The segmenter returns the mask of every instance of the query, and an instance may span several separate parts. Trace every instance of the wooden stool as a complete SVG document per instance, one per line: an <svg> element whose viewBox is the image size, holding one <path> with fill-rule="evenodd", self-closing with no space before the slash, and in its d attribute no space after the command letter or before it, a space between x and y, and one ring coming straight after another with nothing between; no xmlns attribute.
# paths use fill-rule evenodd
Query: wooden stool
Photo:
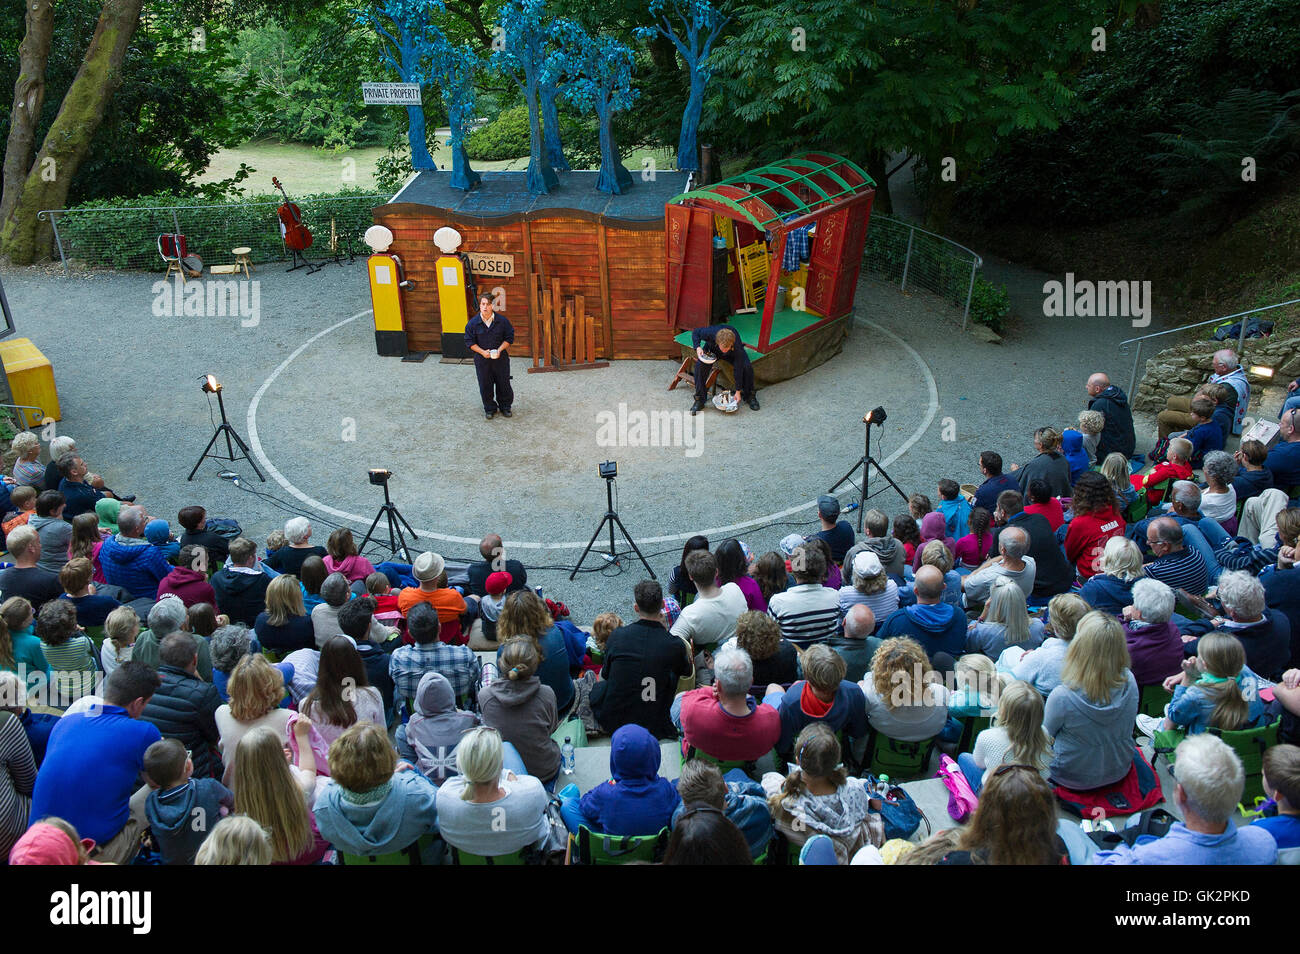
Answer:
<svg viewBox="0 0 1300 954"><path fill-rule="evenodd" d="M669 392L673 390L680 384L687 383L694 391L694 381L693 366L697 358L692 354L684 359L676 372L672 381L668 387ZM706 389L712 394L720 368L715 364L706 382Z"/></svg>
<svg viewBox="0 0 1300 954"><path fill-rule="evenodd" d="M251 248L244 246L232 248L232 253L235 257L235 270L236 274L242 268L246 277L251 277L251 272L253 267L250 258Z"/></svg>

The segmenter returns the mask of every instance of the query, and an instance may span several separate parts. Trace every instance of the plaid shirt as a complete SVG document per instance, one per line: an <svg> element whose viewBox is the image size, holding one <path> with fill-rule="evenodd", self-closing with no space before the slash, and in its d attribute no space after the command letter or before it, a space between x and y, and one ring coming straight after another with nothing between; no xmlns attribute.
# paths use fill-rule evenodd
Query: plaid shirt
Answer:
<svg viewBox="0 0 1300 954"><path fill-rule="evenodd" d="M394 651L390 660L389 672L394 683L395 695L398 700L415 698L419 682L426 672L437 671L449 680L459 705L468 700L473 703L481 680L482 666L476 654L466 646L455 646L435 641L431 643L403 646Z"/></svg>
<svg viewBox="0 0 1300 954"><path fill-rule="evenodd" d="M809 226L803 226L787 232L782 264L782 270L786 272L797 271L803 262L808 261L810 254ZM797 216L787 216L784 221L789 221Z"/></svg>

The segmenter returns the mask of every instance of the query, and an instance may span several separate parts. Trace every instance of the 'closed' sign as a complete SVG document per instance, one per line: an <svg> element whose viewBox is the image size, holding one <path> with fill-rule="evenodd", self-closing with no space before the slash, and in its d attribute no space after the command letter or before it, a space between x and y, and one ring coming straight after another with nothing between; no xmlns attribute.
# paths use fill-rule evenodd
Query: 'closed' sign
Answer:
<svg viewBox="0 0 1300 954"><path fill-rule="evenodd" d="M476 274L504 277L512 277L514 273L514 255L485 253L467 252L472 272Z"/></svg>

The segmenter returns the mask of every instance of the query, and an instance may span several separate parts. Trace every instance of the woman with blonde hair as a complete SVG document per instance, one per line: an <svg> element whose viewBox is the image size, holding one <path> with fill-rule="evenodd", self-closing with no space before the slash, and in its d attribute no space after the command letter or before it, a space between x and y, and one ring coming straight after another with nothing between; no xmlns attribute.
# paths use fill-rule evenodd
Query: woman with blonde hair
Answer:
<svg viewBox="0 0 1300 954"><path fill-rule="evenodd" d="M1028 682L1014 681L1000 692L997 711L991 727L980 732L975 741L973 752L959 754L958 763L976 793L988 782L993 771L1003 764L1012 763L1032 766L1046 779L1052 752L1052 741L1043 728L1044 702L1040 693Z"/></svg>
<svg viewBox="0 0 1300 954"><path fill-rule="evenodd" d="M999 661L1000 671L1009 672L1015 679L1030 683L1044 698L1060 683L1060 675L1069 643L1074 637L1078 624L1091 608L1082 598L1072 593L1064 593L1052 597L1048 605L1048 621L1043 640L1039 646L1015 658L1013 654L1004 653Z"/></svg>
<svg viewBox="0 0 1300 954"><path fill-rule="evenodd" d="M260 824L246 815L232 814L218 821L197 852L195 864L227 866L253 865L262 866L272 864L273 848L269 831Z"/></svg>
<svg viewBox="0 0 1300 954"><path fill-rule="evenodd" d="M291 574L283 574L272 579L266 589L265 599L266 609L255 618L254 630L262 647L283 653L316 646L314 625L304 606L301 587L298 578Z"/></svg>
<svg viewBox="0 0 1300 954"><path fill-rule="evenodd" d="M1148 734L1156 727L1168 731L1178 729L1189 735L1201 733L1210 728L1232 731L1255 727L1266 717L1264 705L1259 696L1260 688L1270 686L1246 665L1245 649L1239 639L1230 633L1215 631L1202 636L1197 644L1197 655L1183 661L1181 673L1166 680L1166 688L1172 688L1173 695L1162 724L1159 718L1137 716L1138 727Z"/></svg>
<svg viewBox="0 0 1300 954"><path fill-rule="evenodd" d="M130 660L134 643L141 630L141 622L135 610L130 605L124 605L111 610L104 623L104 640L100 647L100 656L105 678L111 675L121 664Z"/></svg>
<svg viewBox="0 0 1300 954"><path fill-rule="evenodd" d="M1112 452L1101 463L1100 472L1110 483L1115 494L1120 511L1122 515L1137 498L1138 492L1131 484L1131 469L1129 460L1122 453Z"/></svg>
<svg viewBox="0 0 1300 954"><path fill-rule="evenodd" d="M571 663L563 634L555 624L543 599L529 588L508 592L497 621L497 635L503 643L513 637L523 635L530 637L534 643L540 662L536 672L540 681L553 691L558 711L561 715L567 712L573 701L575 692L570 669Z"/></svg>
<svg viewBox="0 0 1300 954"><path fill-rule="evenodd" d="M515 636L506 641L498 655L499 677L478 693L480 711L485 724L498 730L503 741L516 749L529 774L549 785L558 777L561 755L559 746L551 736L559 724L554 692L537 677L539 658L534 640L527 636ZM462 740L457 752L465 745Z"/></svg>
<svg viewBox="0 0 1300 954"><path fill-rule="evenodd" d="M344 732L328 749L331 778L315 801L314 815L321 835L343 853L370 856L399 852L436 830L436 787L406 761L400 762L384 728L360 722ZM428 856L425 863L435 863L434 857Z"/></svg>
<svg viewBox="0 0 1300 954"><path fill-rule="evenodd" d="M1078 595L1095 610L1099 610L1119 616L1126 606L1132 605L1132 587L1135 582L1144 577L1142 552L1133 540L1117 535L1107 540L1102 551L1100 572L1090 577L1083 585Z"/></svg>
<svg viewBox="0 0 1300 954"><path fill-rule="evenodd" d="M824 722L814 722L804 727L794 742L796 768L787 776L774 772L765 773L761 781L776 828L795 844L801 844L813 835L826 834L834 843L837 858L842 865L866 844L878 846L884 842L883 821L871 811L868 792L862 779L850 777L843 767L841 747L833 731Z"/></svg>
<svg viewBox="0 0 1300 954"><path fill-rule="evenodd" d="M324 558L324 565L329 573L342 573L350 584L365 580L367 576L376 571L371 561L359 555L351 530L342 526L332 532L327 541L327 554Z"/></svg>
<svg viewBox="0 0 1300 954"><path fill-rule="evenodd" d="M979 618L968 625L967 652L981 653L997 661L1007 648L1034 649L1044 640L1044 626L1040 619L1029 619L1025 593L1013 579L997 576L993 581L988 598Z"/></svg>
<svg viewBox="0 0 1300 954"><path fill-rule="evenodd" d="M1029 498L1029 486L1032 481L1040 480L1046 485L1047 491L1053 497L1069 496L1071 492L1069 460L1060 452L1062 441L1062 430L1052 426L1045 426L1037 429L1034 433L1035 456L1022 466L1011 468L1016 472L1022 494Z"/></svg>
<svg viewBox="0 0 1300 954"><path fill-rule="evenodd" d="M250 732L266 728L275 733L282 745L287 742L290 711L278 707L285 694L284 676L261 654L251 654L243 657L235 666L226 686L230 701L217 709L215 719L219 735L218 745L225 765L223 784L231 788L240 741Z"/></svg>
<svg viewBox="0 0 1300 954"><path fill-rule="evenodd" d="M872 658L871 670L859 685L865 694L868 720L872 728L890 739L913 742L931 739L941 732L947 720L947 693L921 645L910 637L897 637L885 640Z"/></svg>
<svg viewBox="0 0 1300 954"><path fill-rule="evenodd" d="M302 719L294 726L300 745L300 766L291 766L286 759L284 741L274 730L264 727L253 729L240 740L233 780L236 813L244 814L270 831L273 850L272 864L307 865L319 862L329 847L317 831L309 808L315 788L316 772L307 736L311 723Z"/></svg>
<svg viewBox="0 0 1300 954"><path fill-rule="evenodd" d="M1067 650L1059 684L1049 695L1045 706L1043 727L1054 739L1054 753L1049 776L1055 784L1073 790L1085 791L1115 784L1128 775L1134 757L1133 726L1139 703L1139 689L1129 668L1130 660L1123 628L1116 617L1095 610L1082 617Z"/></svg>
<svg viewBox="0 0 1300 954"><path fill-rule="evenodd" d="M490 857L510 854L531 846L544 847L551 838L552 824L547 814L548 796L538 778L503 769L503 746L500 733L491 727L478 727L466 733L457 748L457 760L460 774L450 778L437 790L436 805L440 833L446 843L462 851Z"/></svg>

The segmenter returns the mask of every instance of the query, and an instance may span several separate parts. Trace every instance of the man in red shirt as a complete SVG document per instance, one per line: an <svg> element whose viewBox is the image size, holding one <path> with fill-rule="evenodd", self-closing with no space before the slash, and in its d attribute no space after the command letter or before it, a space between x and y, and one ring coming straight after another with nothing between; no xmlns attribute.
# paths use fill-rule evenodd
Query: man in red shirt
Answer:
<svg viewBox="0 0 1300 954"><path fill-rule="evenodd" d="M778 685L769 686L762 704L756 704L748 695L753 675L752 661L745 651L730 645L714 656L714 685L693 690L680 695L672 707L672 721L682 729L686 744L716 759L727 761L749 761L758 759L773 749L781 734L779 706L785 691Z"/></svg>

